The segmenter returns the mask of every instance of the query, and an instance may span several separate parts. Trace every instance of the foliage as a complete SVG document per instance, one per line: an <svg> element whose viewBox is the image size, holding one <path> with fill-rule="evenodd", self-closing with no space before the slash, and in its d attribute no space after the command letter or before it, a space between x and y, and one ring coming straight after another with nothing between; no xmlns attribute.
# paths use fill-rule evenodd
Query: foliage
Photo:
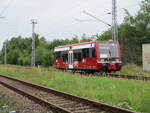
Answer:
<svg viewBox="0 0 150 113"><path fill-rule="evenodd" d="M8 40L5 42L7 46L7 62L8 64L25 65L30 65L31 63L31 55L32 49L31 47L32 41L31 37L26 37L26 38L19 36L18 37L14 37L10 40ZM36 65L49 66L53 65L54 52L53 51L54 47L68 44L79 43L79 37L76 35L69 40L70 39L56 39L51 42L46 41L44 37L40 37L37 33L35 36L35 47L36 61ZM4 45L0 53L0 59L1 59L0 63L4 63L4 54L5 50ZM80 41L82 42L91 41L91 37L87 37L84 33Z"/></svg>
<svg viewBox="0 0 150 113"><path fill-rule="evenodd" d="M104 40L110 40L112 36L112 33L110 29L109 30L104 32L102 35L97 35L96 38L97 36L97 40L103 41Z"/></svg>
<svg viewBox="0 0 150 113"><path fill-rule="evenodd" d="M134 64L128 64L124 66L123 66L121 70L118 72L116 73L122 75L127 75L140 76L150 76L150 73L148 72L143 71L142 67Z"/></svg>
<svg viewBox="0 0 150 113"><path fill-rule="evenodd" d="M139 64L141 65L142 63L142 44L150 42L150 18L150 1L148 0L144 0L143 2L142 0L141 8L135 16L130 16L130 14L127 15L124 22L124 26L121 26L120 29L124 29L124 31L120 32L121 36L120 36L121 38L123 37L124 39L120 39L120 41L124 47L125 48L127 48L128 52L125 53L127 53L125 57L129 56L129 59L125 59L130 61L127 62ZM124 37L122 36L126 36L126 38ZM131 61L133 62L130 62Z"/></svg>
<svg viewBox="0 0 150 113"><path fill-rule="evenodd" d="M8 105L9 109L10 110L14 110L14 107L16 103L15 102L11 102L13 101L11 100L4 94L0 93L0 113L4 113L4 109L3 111L2 106Z"/></svg>
<svg viewBox="0 0 150 113"><path fill-rule="evenodd" d="M8 64L25 65L30 65L31 63L31 44L32 40L29 36L29 38L24 38L20 36L18 37L14 37L10 40L5 42L7 46L7 62ZM40 65L47 66L52 65L52 61L53 57L52 51L50 51L48 42L43 37L39 37L39 35L36 35L35 38L36 58L36 65ZM5 59L4 58L4 46L1 52L1 59ZM4 63L4 61L3 60L0 62Z"/></svg>
<svg viewBox="0 0 150 113"><path fill-rule="evenodd" d="M134 63L140 65L142 64L142 44L145 43L150 43L150 8L150 0L143 0L140 6L141 7L140 9L135 16L130 15L130 14L125 8L125 13L126 15L122 24L118 26L118 31L119 37L118 39L121 45L123 54L123 62L126 63ZM111 39L111 31L110 29L106 31L103 34L98 37L98 40L106 40Z"/></svg>

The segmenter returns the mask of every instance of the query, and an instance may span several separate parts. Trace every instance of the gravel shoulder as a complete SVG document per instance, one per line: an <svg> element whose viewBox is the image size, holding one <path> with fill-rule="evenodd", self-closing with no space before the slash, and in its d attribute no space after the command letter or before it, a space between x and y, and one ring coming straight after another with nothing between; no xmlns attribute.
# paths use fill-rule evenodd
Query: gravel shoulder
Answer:
<svg viewBox="0 0 150 113"><path fill-rule="evenodd" d="M51 111L49 111L45 108L44 108L38 104L36 104L36 103L32 101L27 98L23 97L22 95L18 94L17 93L10 90L1 85L0 86L0 93L2 96L3 94L5 98L12 103L14 104L12 105L14 110L18 112L16 113L54 113Z"/></svg>

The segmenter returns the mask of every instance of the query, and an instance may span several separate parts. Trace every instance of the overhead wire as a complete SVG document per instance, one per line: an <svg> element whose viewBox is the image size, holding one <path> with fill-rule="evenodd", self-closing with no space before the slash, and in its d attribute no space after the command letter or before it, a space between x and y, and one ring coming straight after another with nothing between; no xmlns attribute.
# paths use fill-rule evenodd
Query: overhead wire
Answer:
<svg viewBox="0 0 150 113"><path fill-rule="evenodd" d="M118 9L118 12L120 12L120 11L125 9L128 8L132 8L136 6L139 6L139 2L138 4L135 4L123 7ZM101 16L104 15L102 16L107 15L107 13L103 13L102 15L101 13ZM43 36L49 36L51 34L49 33L45 35ZM51 32L55 31L56 30L58 29L53 29ZM60 21L61 21L61 20L60 19ZM71 23L71 25L72 25L72 24ZM69 26L70 26L70 25L69 24ZM68 26L67 27L68 29ZM66 28L66 27L65 26L65 28Z"/></svg>

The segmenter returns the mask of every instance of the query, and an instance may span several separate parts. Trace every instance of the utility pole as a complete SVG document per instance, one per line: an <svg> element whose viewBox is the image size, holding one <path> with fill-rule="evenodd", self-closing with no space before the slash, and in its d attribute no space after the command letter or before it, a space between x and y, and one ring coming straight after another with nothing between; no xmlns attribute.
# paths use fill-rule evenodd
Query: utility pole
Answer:
<svg viewBox="0 0 150 113"><path fill-rule="evenodd" d="M31 66L35 66L35 31L34 33L35 28L35 24L37 24L37 21L34 19L31 20L32 28L32 55L31 62Z"/></svg>
<svg viewBox="0 0 150 113"><path fill-rule="evenodd" d="M6 42L4 42L4 64L7 64L7 51L6 48L7 50L6 46ZM0 15L0 19L6 18L1 16Z"/></svg>
<svg viewBox="0 0 150 113"><path fill-rule="evenodd" d="M7 64L7 46L5 41L4 44L4 64Z"/></svg>
<svg viewBox="0 0 150 113"><path fill-rule="evenodd" d="M6 42L4 42L4 64L7 64L7 49ZM0 19L6 18L1 16L0 15Z"/></svg>
<svg viewBox="0 0 150 113"><path fill-rule="evenodd" d="M117 0L112 0L112 39L114 40L118 40L118 34L117 21L117 8L116 3L117 5Z"/></svg>

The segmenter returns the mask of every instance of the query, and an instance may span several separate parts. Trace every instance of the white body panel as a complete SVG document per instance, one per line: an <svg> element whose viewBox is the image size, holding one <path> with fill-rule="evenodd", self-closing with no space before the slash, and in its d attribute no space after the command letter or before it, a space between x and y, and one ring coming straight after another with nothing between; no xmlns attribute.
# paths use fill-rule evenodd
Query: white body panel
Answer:
<svg viewBox="0 0 150 113"><path fill-rule="evenodd" d="M92 48L92 44L86 44L84 45L72 46L72 50L81 49L88 48Z"/></svg>
<svg viewBox="0 0 150 113"><path fill-rule="evenodd" d="M61 48L56 48L55 47L54 52L62 51L66 51L70 49L69 47L65 47Z"/></svg>
<svg viewBox="0 0 150 113"><path fill-rule="evenodd" d="M95 44L89 43L91 44L78 45L74 45L66 47L58 47L54 49L54 52L63 51L76 50L78 49L91 48L95 46Z"/></svg>
<svg viewBox="0 0 150 113"><path fill-rule="evenodd" d="M73 69L73 51L69 51L68 56L69 69Z"/></svg>

